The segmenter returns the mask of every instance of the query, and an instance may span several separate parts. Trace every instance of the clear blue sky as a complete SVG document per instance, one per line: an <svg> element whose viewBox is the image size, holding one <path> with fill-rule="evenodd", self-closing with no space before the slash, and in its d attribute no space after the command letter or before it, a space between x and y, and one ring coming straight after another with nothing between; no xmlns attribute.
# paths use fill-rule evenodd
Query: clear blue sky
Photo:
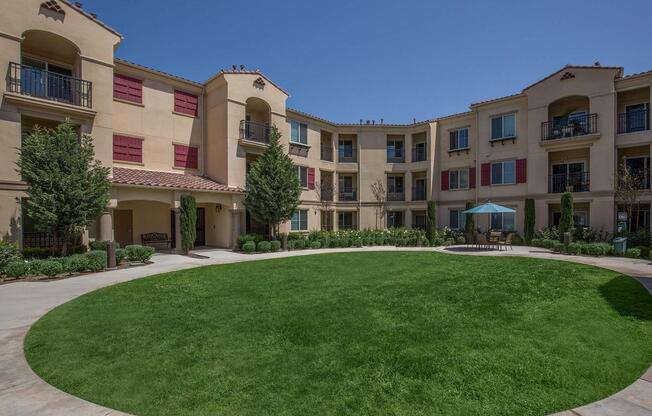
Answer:
<svg viewBox="0 0 652 416"><path fill-rule="evenodd" d="M81 0L86 10L97 13L100 19L120 32L125 38L117 53L119 57L194 80L203 81L220 69L243 63L248 69L259 69L290 93L289 106L338 122L356 122L361 118L403 123L465 111L470 103L517 92L527 85L569 63L615 65L624 66L627 74L652 69L652 2L648 0L624 1L419 1L294 0L290 1L126 0Z"/></svg>

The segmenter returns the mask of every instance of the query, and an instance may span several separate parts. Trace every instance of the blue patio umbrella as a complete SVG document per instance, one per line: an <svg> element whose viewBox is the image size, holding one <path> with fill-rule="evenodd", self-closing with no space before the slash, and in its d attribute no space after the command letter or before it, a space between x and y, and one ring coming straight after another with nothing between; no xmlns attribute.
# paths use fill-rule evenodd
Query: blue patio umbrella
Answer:
<svg viewBox="0 0 652 416"><path fill-rule="evenodd" d="M488 223L490 226L491 222L489 215L495 213L514 213L515 211L514 209L503 206L489 202L482 204L470 209L463 211L464 214L481 214L485 213L488 214Z"/></svg>

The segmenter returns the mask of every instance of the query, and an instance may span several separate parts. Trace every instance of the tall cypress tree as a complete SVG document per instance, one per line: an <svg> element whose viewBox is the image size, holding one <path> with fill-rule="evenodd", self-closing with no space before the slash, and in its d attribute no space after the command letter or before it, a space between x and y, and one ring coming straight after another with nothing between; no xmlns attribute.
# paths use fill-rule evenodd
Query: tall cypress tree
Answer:
<svg viewBox="0 0 652 416"><path fill-rule="evenodd" d="M290 220L298 206L301 189L296 167L291 159L284 151L280 141L281 134L275 126L271 126L269 145L258 159L252 163L250 170L247 174L246 183L246 194L244 203L251 216L258 222L271 225L273 235L277 235L280 223Z"/></svg>
<svg viewBox="0 0 652 416"><path fill-rule="evenodd" d="M437 232L436 209L436 205L435 201L427 201L426 222L426 235L431 244Z"/></svg>
<svg viewBox="0 0 652 416"><path fill-rule="evenodd" d="M181 242L182 250L187 254L194 246L196 238L196 226L197 214L196 201L194 197L190 195L183 195L180 199L180 220Z"/></svg>
<svg viewBox="0 0 652 416"><path fill-rule="evenodd" d="M99 161L95 160L93 141L90 136L84 134L80 137L72 124L66 121L53 130L49 129L37 128L23 139L17 163L19 173L27 185L28 198L25 207L37 230L48 233L63 240L61 254L66 255L69 241L77 236L99 216L108 204L110 184L108 178L109 168L103 167Z"/></svg>
<svg viewBox="0 0 652 416"><path fill-rule="evenodd" d="M563 243L564 239L564 233L572 231L574 226L573 215L573 198L571 192L564 192L561 197L561 215L560 217L559 228L560 239Z"/></svg>
<svg viewBox="0 0 652 416"><path fill-rule="evenodd" d="M525 198L524 227L524 238L527 244L531 244L530 243L534 237L535 219L535 206L533 198Z"/></svg>

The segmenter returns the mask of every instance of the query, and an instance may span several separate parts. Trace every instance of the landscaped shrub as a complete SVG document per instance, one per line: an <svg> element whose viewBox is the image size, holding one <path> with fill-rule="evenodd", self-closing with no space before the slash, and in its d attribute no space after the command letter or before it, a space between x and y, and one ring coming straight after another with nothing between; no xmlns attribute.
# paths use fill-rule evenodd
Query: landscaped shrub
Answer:
<svg viewBox="0 0 652 416"><path fill-rule="evenodd" d="M525 242L531 244L531 241L534 237L535 233L534 229L535 225L535 203L534 199L530 198L525 198L524 217L524 238Z"/></svg>
<svg viewBox="0 0 652 416"><path fill-rule="evenodd" d="M637 258L641 257L641 250L637 248L630 248L626 250L625 256L631 258Z"/></svg>
<svg viewBox="0 0 652 416"><path fill-rule="evenodd" d="M116 260L116 264L118 264L119 265L122 261L126 259L127 255L126 253L126 249L118 248L116 248L115 252Z"/></svg>
<svg viewBox="0 0 652 416"><path fill-rule="evenodd" d="M640 250L640 256L638 257L644 258L648 258L650 252L650 248L645 246L638 246L634 247L631 247Z"/></svg>
<svg viewBox="0 0 652 416"><path fill-rule="evenodd" d="M107 267L107 252L100 250L92 250L85 254L88 264L88 269L94 272L101 271Z"/></svg>
<svg viewBox="0 0 652 416"><path fill-rule="evenodd" d="M575 255L583 254L582 253L582 248L583 244L578 242L573 242L568 245L567 250L568 254Z"/></svg>
<svg viewBox="0 0 652 416"><path fill-rule="evenodd" d="M466 242L466 240L464 236L459 236L455 238L455 243L458 244L465 244Z"/></svg>
<svg viewBox="0 0 652 416"><path fill-rule="evenodd" d="M23 257L26 259L36 258L37 259L44 259L53 256L53 251L51 248L31 247L24 247L22 253Z"/></svg>
<svg viewBox="0 0 652 416"><path fill-rule="evenodd" d="M108 248L109 241L103 241L96 240L89 242L89 246L90 250L100 250L107 251L107 246ZM114 243L116 249L120 248L120 244L116 241Z"/></svg>
<svg viewBox="0 0 652 416"><path fill-rule="evenodd" d="M17 278L25 276L27 273L27 263L23 261L14 261L6 265L5 270L5 274L9 277Z"/></svg>
<svg viewBox="0 0 652 416"><path fill-rule="evenodd" d="M253 241L248 241L244 243L243 242L242 248L245 252L250 253L254 252L256 249L256 243Z"/></svg>
<svg viewBox="0 0 652 416"><path fill-rule="evenodd" d="M246 242L251 241L252 241L256 244L261 241L265 240L264 236L263 236L259 234L243 234L238 237L238 248L243 251L243 246Z"/></svg>
<svg viewBox="0 0 652 416"><path fill-rule="evenodd" d="M12 262L19 261L21 257L17 244L3 241L0 241L0 274L2 274L8 264Z"/></svg>
<svg viewBox="0 0 652 416"><path fill-rule="evenodd" d="M554 241L552 248L552 250L559 253L563 253L566 252L566 247L563 242L558 241Z"/></svg>
<svg viewBox="0 0 652 416"><path fill-rule="evenodd" d="M88 259L86 255L76 254L69 257L64 258L63 264L63 268L65 272L70 273L78 273L86 271L89 267Z"/></svg>
<svg viewBox="0 0 652 416"><path fill-rule="evenodd" d="M560 217L559 224L560 241L563 241L564 236L563 236L565 232L572 231L574 225L573 218L573 197L571 192L564 192L561 197L561 213Z"/></svg>
<svg viewBox="0 0 652 416"><path fill-rule="evenodd" d="M534 247L542 247L542 242L543 240L538 238L534 238L530 241L530 245Z"/></svg>
<svg viewBox="0 0 652 416"><path fill-rule="evenodd" d="M45 260L40 263L39 268L40 273L46 276L52 277L62 273L63 271L63 267L61 263L57 261L51 260Z"/></svg>
<svg viewBox="0 0 652 416"><path fill-rule="evenodd" d="M355 247L361 247L363 246L363 242L362 238L358 237L355 237L357 238L352 239L352 245Z"/></svg>
<svg viewBox="0 0 652 416"><path fill-rule="evenodd" d="M274 240L270 242L270 249L272 252L276 252L280 250L281 246L281 242L277 240Z"/></svg>
<svg viewBox="0 0 652 416"><path fill-rule="evenodd" d="M150 260L155 251L153 247L138 245L129 245L125 247L127 260L134 262L140 262L144 263Z"/></svg>
<svg viewBox="0 0 652 416"><path fill-rule="evenodd" d="M264 252L269 252L271 249L271 243L268 241L262 241L258 243L257 247L257 251Z"/></svg>
<svg viewBox="0 0 652 416"><path fill-rule="evenodd" d="M306 245L306 240L304 239L296 239L298 240L294 240L294 248L298 250L305 249Z"/></svg>
<svg viewBox="0 0 652 416"><path fill-rule="evenodd" d="M314 241L310 243L310 248L314 249L318 249L321 248L321 242L319 241Z"/></svg>
<svg viewBox="0 0 652 416"><path fill-rule="evenodd" d="M26 275L31 276L37 276L42 275L42 273L40 269L40 265L46 260L40 259L33 259L26 262L27 269L26 274Z"/></svg>
<svg viewBox="0 0 652 416"><path fill-rule="evenodd" d="M541 247L548 249L553 249L554 246L556 242L560 242L558 240L544 239L542 240L541 241Z"/></svg>

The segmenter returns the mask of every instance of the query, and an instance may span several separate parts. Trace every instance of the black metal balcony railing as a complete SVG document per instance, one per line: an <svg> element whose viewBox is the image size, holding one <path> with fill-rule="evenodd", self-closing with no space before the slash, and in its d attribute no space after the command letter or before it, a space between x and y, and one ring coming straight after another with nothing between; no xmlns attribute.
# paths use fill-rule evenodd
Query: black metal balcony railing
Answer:
<svg viewBox="0 0 652 416"><path fill-rule="evenodd" d="M577 172L579 173L561 174L552 174L549 178L549 193L561 193L569 191L574 192L588 192L590 189L590 172Z"/></svg>
<svg viewBox="0 0 652 416"><path fill-rule="evenodd" d="M353 163L357 162L357 149L354 147L338 147L338 162L343 163Z"/></svg>
<svg viewBox="0 0 652 416"><path fill-rule="evenodd" d="M650 169L646 169L642 168L643 169L630 169L628 174L633 177L635 181L639 182L638 189L650 189Z"/></svg>
<svg viewBox="0 0 652 416"><path fill-rule="evenodd" d="M416 162L425 161L426 159L426 151L425 147L413 147L412 150L412 162Z"/></svg>
<svg viewBox="0 0 652 416"><path fill-rule="evenodd" d="M338 193L338 197L339 201L357 201L357 193L355 189L344 189Z"/></svg>
<svg viewBox="0 0 652 416"><path fill-rule="evenodd" d="M324 144L322 144L321 147L321 160L324 161L328 161L332 162L333 160L333 150L332 146Z"/></svg>
<svg viewBox="0 0 652 416"><path fill-rule="evenodd" d="M405 195L404 191L399 191L395 192L388 192L387 195L387 201L404 201L405 199Z"/></svg>
<svg viewBox="0 0 652 416"><path fill-rule="evenodd" d="M618 114L618 134L637 132L642 131L649 130L649 111L646 109L641 109Z"/></svg>
<svg viewBox="0 0 652 416"><path fill-rule="evenodd" d="M257 142L264 144L268 144L269 142L270 127L266 124L252 121L241 120L240 125L240 139Z"/></svg>
<svg viewBox="0 0 652 416"><path fill-rule="evenodd" d="M552 140L580 136L597 133L597 123L598 115L595 113L581 116L574 116L569 118L559 119L542 123L541 128L542 140Z"/></svg>
<svg viewBox="0 0 652 416"><path fill-rule="evenodd" d="M426 200L426 190L424 186L414 186L412 189L412 200L415 201L421 201Z"/></svg>
<svg viewBox="0 0 652 416"><path fill-rule="evenodd" d="M11 92L46 99L52 101L61 102L87 108L92 108L92 82L57 73L39 69L13 62L9 62L9 72L7 78L7 90Z"/></svg>
<svg viewBox="0 0 652 416"><path fill-rule="evenodd" d="M404 163L405 161L405 157L403 152L402 151L396 152L397 151L390 152L392 151L387 151L387 162L390 163Z"/></svg>

